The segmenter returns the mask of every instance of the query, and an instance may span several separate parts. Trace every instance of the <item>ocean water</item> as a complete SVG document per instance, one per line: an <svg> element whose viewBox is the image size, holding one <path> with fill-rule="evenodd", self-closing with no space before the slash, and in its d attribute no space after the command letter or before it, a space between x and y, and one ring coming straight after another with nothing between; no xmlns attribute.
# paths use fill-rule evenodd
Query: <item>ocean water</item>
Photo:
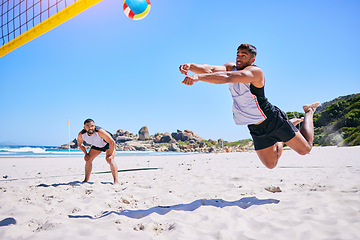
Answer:
<svg viewBox="0 0 360 240"><path fill-rule="evenodd" d="M0 145L0 158L17 157L53 157L60 156L58 157L65 156L82 156L85 154L79 149L70 149L70 153L68 149L58 149L53 146L33 146L11 145L10 146L4 145ZM125 156L140 155L138 156L147 155L171 155L186 154L188 153L170 152L164 152L142 151L117 151L115 156ZM105 155L105 153L101 153L101 155Z"/></svg>

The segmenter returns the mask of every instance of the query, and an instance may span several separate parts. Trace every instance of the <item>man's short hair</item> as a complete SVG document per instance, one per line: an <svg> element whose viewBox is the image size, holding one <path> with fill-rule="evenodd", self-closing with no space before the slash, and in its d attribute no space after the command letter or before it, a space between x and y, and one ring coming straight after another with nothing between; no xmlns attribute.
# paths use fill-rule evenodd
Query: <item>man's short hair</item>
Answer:
<svg viewBox="0 0 360 240"><path fill-rule="evenodd" d="M237 50L239 51L239 49L246 49L251 55L252 53L252 57L255 58L257 54L257 50L256 47L250 44L241 44L238 48Z"/></svg>
<svg viewBox="0 0 360 240"><path fill-rule="evenodd" d="M84 125L87 123L93 122L95 121L89 118L84 121Z"/></svg>

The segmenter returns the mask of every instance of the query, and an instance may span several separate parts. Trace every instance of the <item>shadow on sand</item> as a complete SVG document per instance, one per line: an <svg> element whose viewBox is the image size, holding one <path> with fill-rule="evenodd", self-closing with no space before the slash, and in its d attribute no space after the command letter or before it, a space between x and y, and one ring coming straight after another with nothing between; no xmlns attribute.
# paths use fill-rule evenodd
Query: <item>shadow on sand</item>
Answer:
<svg viewBox="0 0 360 240"><path fill-rule="evenodd" d="M7 218L6 218L0 221L0 227L12 225L12 224L15 225L17 223L15 219L11 217Z"/></svg>
<svg viewBox="0 0 360 240"><path fill-rule="evenodd" d="M50 187L67 186L80 186L82 184L95 184L92 182L87 182L75 181L71 181L73 182L64 183L60 183L50 184L50 185L42 183L42 184L37 185L37 187Z"/></svg>
<svg viewBox="0 0 360 240"><path fill-rule="evenodd" d="M43 183L42 183L36 186L39 187L50 187L67 186L73 186L73 187L82 185L83 184L89 184L91 185L95 183L93 182L85 182L75 181L71 181L73 182L63 183L59 183L49 184L51 185ZM101 182L101 184L114 185L114 183L110 182Z"/></svg>
<svg viewBox="0 0 360 240"><path fill-rule="evenodd" d="M124 210L120 212L114 211L107 211L103 212L101 216L95 217L88 215L68 215L69 218L88 218L94 220L102 218L108 216L112 214L120 215L136 219L140 219L149 215L153 213L156 213L160 215L164 215L173 210L176 211L193 211L197 209L202 206L212 206L216 207L221 208L229 206L236 206L245 209L251 206L255 205L259 205L270 204L275 203L276 204L280 202L279 200L275 199L258 199L255 197L246 197L239 200L230 202L220 199L202 199L186 204L181 204L169 206L159 206L153 207L149 209L143 210Z"/></svg>
<svg viewBox="0 0 360 240"><path fill-rule="evenodd" d="M77 181L74 181L66 183L61 183L49 184L51 185L47 184L45 184L43 183L36 186L38 187L50 187L67 186L79 186L83 184L87 184L91 185L95 183L93 182L85 182ZM111 182L101 182L101 184L110 185L115 185Z"/></svg>

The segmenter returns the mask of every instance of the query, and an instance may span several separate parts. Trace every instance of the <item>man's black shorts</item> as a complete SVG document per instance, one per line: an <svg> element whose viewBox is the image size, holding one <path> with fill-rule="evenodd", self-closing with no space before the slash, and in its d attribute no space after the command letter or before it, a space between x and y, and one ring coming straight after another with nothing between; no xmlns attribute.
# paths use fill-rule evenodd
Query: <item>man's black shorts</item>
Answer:
<svg viewBox="0 0 360 240"><path fill-rule="evenodd" d="M95 146L91 146L91 149L98 150L98 151L107 152L105 151L109 149L109 142L108 144L101 148Z"/></svg>
<svg viewBox="0 0 360 240"><path fill-rule="evenodd" d="M295 135L298 130L289 120L286 114L281 110L275 106L274 107L273 116L268 116L265 121L257 125L253 124L247 126L253 139L255 150L259 150L264 149L273 145L277 142L286 142L292 139Z"/></svg>

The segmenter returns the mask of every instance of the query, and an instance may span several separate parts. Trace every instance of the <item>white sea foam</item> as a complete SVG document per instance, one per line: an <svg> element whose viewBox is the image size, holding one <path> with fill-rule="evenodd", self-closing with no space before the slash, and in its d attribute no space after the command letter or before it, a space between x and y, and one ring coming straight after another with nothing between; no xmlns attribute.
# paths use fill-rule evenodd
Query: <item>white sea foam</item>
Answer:
<svg viewBox="0 0 360 240"><path fill-rule="evenodd" d="M37 154L42 153L46 153L45 149L38 147L2 147L4 148L0 148L0 152L2 152L4 154L8 153L9 154L26 153L32 153Z"/></svg>
<svg viewBox="0 0 360 240"><path fill-rule="evenodd" d="M41 146L8 146L0 145L0 156L7 157L13 157L36 156L48 157L61 156L82 156L83 152L78 149L71 149L71 153L66 149L59 149L51 147ZM164 152L142 151L117 151L115 156L129 156L136 155L140 156L145 155L151 156L152 155L176 155L180 154L181 155L187 153L173 152ZM105 153L101 153L101 155L105 155Z"/></svg>

